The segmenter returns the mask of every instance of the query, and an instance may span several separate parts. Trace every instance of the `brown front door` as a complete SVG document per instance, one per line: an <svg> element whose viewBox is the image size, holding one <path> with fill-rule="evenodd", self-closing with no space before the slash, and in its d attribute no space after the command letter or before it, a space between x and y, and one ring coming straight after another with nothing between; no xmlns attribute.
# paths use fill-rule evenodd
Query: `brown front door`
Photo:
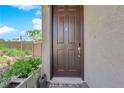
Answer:
<svg viewBox="0 0 124 93"><path fill-rule="evenodd" d="M81 75L81 70L80 53L81 36L80 29L80 7L78 6L54 6L53 9L53 76L70 77L80 77Z"/></svg>

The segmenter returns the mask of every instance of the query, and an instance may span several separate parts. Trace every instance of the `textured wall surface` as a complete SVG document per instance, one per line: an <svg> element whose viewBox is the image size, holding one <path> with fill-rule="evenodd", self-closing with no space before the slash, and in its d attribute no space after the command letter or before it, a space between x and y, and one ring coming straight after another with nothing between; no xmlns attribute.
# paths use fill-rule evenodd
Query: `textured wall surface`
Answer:
<svg viewBox="0 0 124 93"><path fill-rule="evenodd" d="M84 75L86 80L90 87L124 87L124 40L124 6L84 6L84 53L84 61L85 73ZM46 74L47 74L48 80L50 76L50 38L51 38L50 33L51 29L50 26L51 26L50 22L51 18L50 11L50 7L48 6L44 6L43 9L43 40L42 51L43 69Z"/></svg>
<svg viewBox="0 0 124 93"><path fill-rule="evenodd" d="M43 72L47 75L48 81L50 78L50 59L51 61L50 54L50 50L51 36L50 32L51 30L51 12L50 14L51 10L50 6L43 6L43 17L42 22L43 22L42 26L43 30L42 36L43 40L42 45L42 55L43 69L42 68Z"/></svg>
<svg viewBox="0 0 124 93"><path fill-rule="evenodd" d="M124 87L124 6L84 6L84 19L85 45L85 79L88 83L90 87Z"/></svg>

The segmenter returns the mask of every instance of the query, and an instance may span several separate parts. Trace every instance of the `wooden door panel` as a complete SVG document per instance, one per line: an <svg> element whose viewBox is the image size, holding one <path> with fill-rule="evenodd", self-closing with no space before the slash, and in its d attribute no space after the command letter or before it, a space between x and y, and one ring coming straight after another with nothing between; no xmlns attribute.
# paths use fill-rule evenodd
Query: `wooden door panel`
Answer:
<svg viewBox="0 0 124 93"><path fill-rule="evenodd" d="M57 67L58 71L64 71L65 67L64 69L64 50L62 49L58 49L57 52Z"/></svg>
<svg viewBox="0 0 124 93"><path fill-rule="evenodd" d="M63 7L58 9L56 8L54 8L53 14L55 14L53 17L53 62L54 60L53 65L53 69L55 77L57 75L59 75L59 73L63 73L64 72L66 67L65 66L65 55L64 57L65 53L64 40L65 36L63 35L66 33L64 33L65 15L62 14L64 14Z"/></svg>
<svg viewBox="0 0 124 93"><path fill-rule="evenodd" d="M56 43L64 43L64 16L60 16L62 15L58 16L58 17L57 21L58 19L57 27L58 25L57 30L57 40L58 42Z"/></svg>
<svg viewBox="0 0 124 93"><path fill-rule="evenodd" d="M69 39L69 41L68 39L69 43L75 43L75 23L76 19L75 21L75 16L69 16L69 24L68 22L69 26L69 37L68 35Z"/></svg>
<svg viewBox="0 0 124 93"><path fill-rule="evenodd" d="M80 57L78 57L78 49L80 42L80 20L79 7L75 6L54 6L53 9L53 72L54 76L68 76L79 77L81 73L80 68Z"/></svg>
<svg viewBox="0 0 124 93"><path fill-rule="evenodd" d="M70 71L75 71L76 66L75 65L75 53L74 49L69 49L68 54L69 54L68 57L68 64L69 62L68 69Z"/></svg>

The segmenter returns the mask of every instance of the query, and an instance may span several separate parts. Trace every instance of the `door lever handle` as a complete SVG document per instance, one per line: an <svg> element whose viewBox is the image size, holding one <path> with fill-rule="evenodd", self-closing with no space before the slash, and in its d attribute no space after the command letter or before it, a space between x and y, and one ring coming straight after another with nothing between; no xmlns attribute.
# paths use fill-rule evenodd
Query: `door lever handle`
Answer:
<svg viewBox="0 0 124 93"><path fill-rule="evenodd" d="M78 56L80 59L80 44L79 42L78 51Z"/></svg>
<svg viewBox="0 0 124 93"><path fill-rule="evenodd" d="M78 47L78 56L80 59L80 47Z"/></svg>

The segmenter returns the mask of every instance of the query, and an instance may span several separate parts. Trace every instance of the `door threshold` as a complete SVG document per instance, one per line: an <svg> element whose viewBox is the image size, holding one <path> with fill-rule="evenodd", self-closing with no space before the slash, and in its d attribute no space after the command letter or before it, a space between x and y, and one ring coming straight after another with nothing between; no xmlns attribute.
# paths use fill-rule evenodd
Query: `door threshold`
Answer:
<svg viewBox="0 0 124 93"><path fill-rule="evenodd" d="M53 77L50 81L50 82L57 83L62 83L75 84L80 84L86 82L81 79L83 78L77 77Z"/></svg>

